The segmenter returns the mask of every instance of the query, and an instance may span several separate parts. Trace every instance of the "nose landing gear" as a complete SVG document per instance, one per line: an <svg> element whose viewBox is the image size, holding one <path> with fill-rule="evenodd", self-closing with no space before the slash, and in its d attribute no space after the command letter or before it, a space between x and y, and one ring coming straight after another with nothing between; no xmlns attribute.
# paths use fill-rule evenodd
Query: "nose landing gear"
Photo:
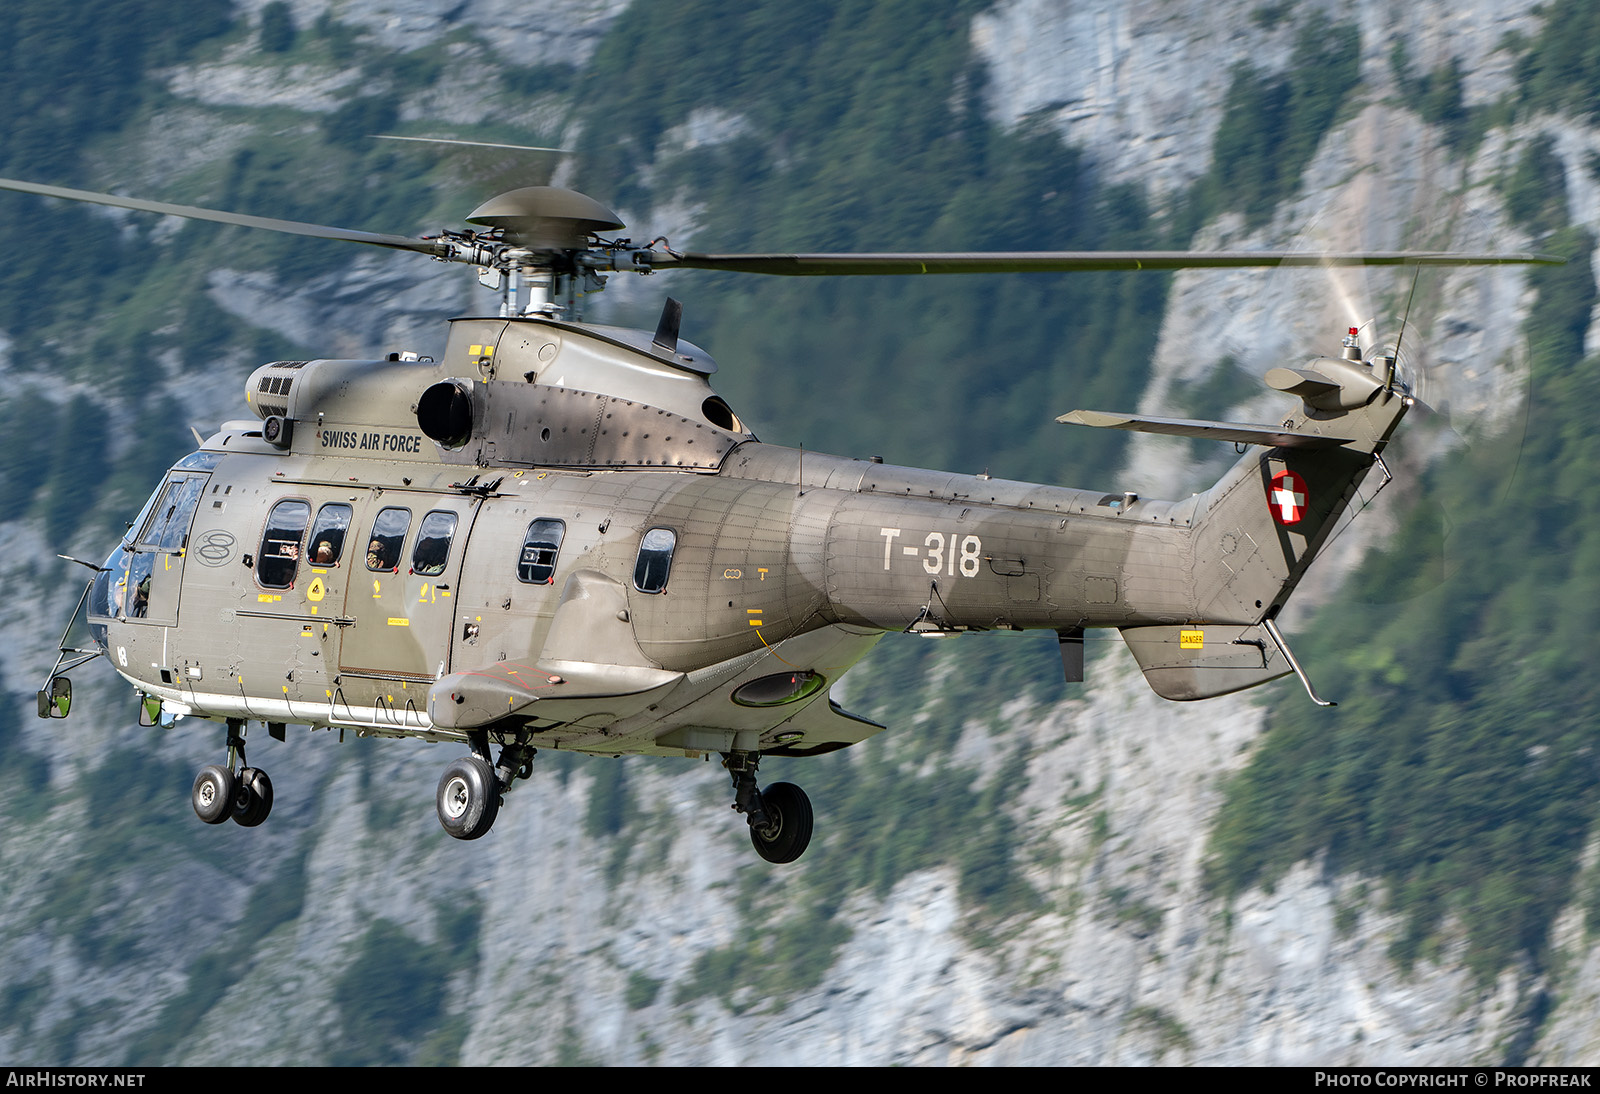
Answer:
<svg viewBox="0 0 1600 1094"><path fill-rule="evenodd" d="M192 788L191 801L196 815L206 824L220 824L231 818L243 827L259 826L270 814L273 798L272 784L265 772L248 766L244 749L244 722L230 718L227 723L228 765L205 765L197 775Z"/></svg>

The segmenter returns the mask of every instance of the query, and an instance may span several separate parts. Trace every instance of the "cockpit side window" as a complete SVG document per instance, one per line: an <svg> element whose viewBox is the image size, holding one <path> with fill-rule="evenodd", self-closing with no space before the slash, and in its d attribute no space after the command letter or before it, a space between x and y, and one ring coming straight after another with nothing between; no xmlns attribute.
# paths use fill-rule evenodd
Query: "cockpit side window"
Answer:
<svg viewBox="0 0 1600 1094"><path fill-rule="evenodd" d="M146 521L140 529L134 542L140 547L155 547L159 546L168 521L168 517L173 509L182 484L182 479L175 479L164 484L156 499L155 504L150 507Z"/></svg>
<svg viewBox="0 0 1600 1094"><path fill-rule="evenodd" d="M371 572L396 571L411 518L411 510L403 508L386 508L380 512L374 522L367 552L367 567Z"/></svg>
<svg viewBox="0 0 1600 1094"><path fill-rule="evenodd" d="M540 518L531 522L526 531L517 567L517 576L520 582L536 584L552 584L558 555L565 531L564 521Z"/></svg>
<svg viewBox="0 0 1600 1094"><path fill-rule="evenodd" d="M352 507L342 503L329 503L319 509L308 543L308 556L313 566L323 567L336 565L342 557L344 547L352 517Z"/></svg>
<svg viewBox="0 0 1600 1094"><path fill-rule="evenodd" d="M134 541L141 548L178 552L184 547L191 522L208 478L203 474L173 474L164 485L150 507Z"/></svg>
<svg viewBox="0 0 1600 1094"><path fill-rule="evenodd" d="M443 573L447 564L453 536L457 528L458 518L456 512L437 510L425 514L413 551L412 572L424 576L435 576Z"/></svg>
<svg viewBox="0 0 1600 1094"><path fill-rule="evenodd" d="M196 509L204 491L207 477L202 475L192 475L187 478L179 489L167 517L166 527L161 537L160 546L164 551L174 552L182 550L186 545L189 529Z"/></svg>
<svg viewBox="0 0 1600 1094"><path fill-rule="evenodd" d="M299 499L288 499L275 504L269 515L264 533L257 562L257 578L262 586L270 588L288 588L292 586L302 552L301 547L311 512L309 503Z"/></svg>
<svg viewBox="0 0 1600 1094"><path fill-rule="evenodd" d="M667 583L676 542L676 533L667 528L653 528L646 532L642 538L634 573L635 588L644 593L662 593Z"/></svg>

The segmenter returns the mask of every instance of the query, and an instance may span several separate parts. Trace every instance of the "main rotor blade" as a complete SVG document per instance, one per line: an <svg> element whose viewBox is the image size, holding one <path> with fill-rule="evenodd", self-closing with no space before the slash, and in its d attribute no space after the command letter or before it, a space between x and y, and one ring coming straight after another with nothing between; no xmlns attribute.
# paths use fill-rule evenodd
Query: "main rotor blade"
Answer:
<svg viewBox="0 0 1600 1094"><path fill-rule="evenodd" d="M459 146L569 154L573 150L564 148L533 146L527 146L516 144L478 141L463 139L383 134L374 134L373 138L378 139Z"/></svg>
<svg viewBox="0 0 1600 1094"><path fill-rule="evenodd" d="M326 239L342 240L422 253L436 257L447 257L448 248L438 243L402 236L353 230L294 221L232 213L190 206L152 201L0 178L0 188L67 200L91 203L140 211Z"/></svg>
<svg viewBox="0 0 1600 1094"><path fill-rule="evenodd" d="M656 270L685 268L793 276L887 275L1142 270L1167 270L1204 268L1368 266L1463 266L1541 264L1563 264L1563 258L1527 253L1367 252L1312 253L1298 252L1189 252L1171 251L824 254L718 254L653 252L647 252L649 265Z"/></svg>

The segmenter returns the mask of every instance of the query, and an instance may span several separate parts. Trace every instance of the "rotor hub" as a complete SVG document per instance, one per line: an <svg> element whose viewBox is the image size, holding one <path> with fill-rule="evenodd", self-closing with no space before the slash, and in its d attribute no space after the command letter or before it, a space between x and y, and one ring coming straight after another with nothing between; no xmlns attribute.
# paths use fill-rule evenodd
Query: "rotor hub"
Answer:
<svg viewBox="0 0 1600 1094"><path fill-rule="evenodd" d="M536 251L580 251L590 248L590 237L598 232L622 229L624 225L614 212L583 194L558 187L536 186L522 188L497 195L480 205L465 219L469 223L500 230L506 243Z"/></svg>

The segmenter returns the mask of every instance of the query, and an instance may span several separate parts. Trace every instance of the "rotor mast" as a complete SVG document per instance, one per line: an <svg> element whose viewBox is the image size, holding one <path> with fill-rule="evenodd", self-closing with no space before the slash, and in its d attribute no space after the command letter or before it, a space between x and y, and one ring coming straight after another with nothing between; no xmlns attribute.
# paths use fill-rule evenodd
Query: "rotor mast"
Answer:
<svg viewBox="0 0 1600 1094"><path fill-rule="evenodd" d="M493 238L505 244L493 265L480 270L480 282L502 290L501 316L534 315L575 318L580 281L593 282L593 291L603 287L603 281L580 259L592 251L597 233L625 227L616 214L584 194L553 187L527 187L497 195L474 210L465 221L489 228ZM519 307L523 281L527 287L527 303Z"/></svg>

